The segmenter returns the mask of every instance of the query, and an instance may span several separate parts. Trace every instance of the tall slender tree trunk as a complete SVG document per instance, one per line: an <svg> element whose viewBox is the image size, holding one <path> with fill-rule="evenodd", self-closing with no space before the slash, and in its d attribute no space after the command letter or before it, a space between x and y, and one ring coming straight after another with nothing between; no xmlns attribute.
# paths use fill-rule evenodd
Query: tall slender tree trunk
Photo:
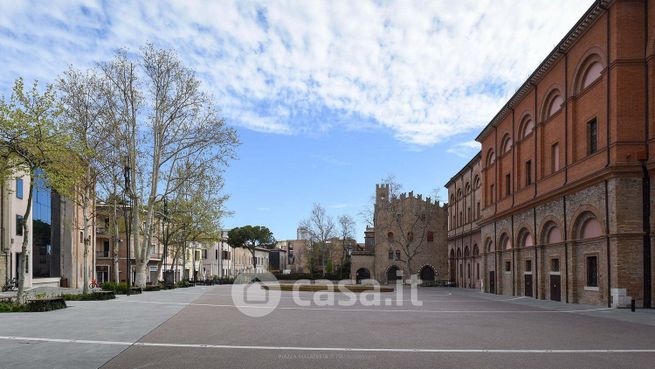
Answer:
<svg viewBox="0 0 655 369"><path fill-rule="evenodd" d="M112 242L113 250L113 262L114 280L115 284L120 282L120 272L119 268L120 252L120 237L118 220L117 207L117 201L114 196L112 203L112 211L113 215L112 220L113 244Z"/></svg>
<svg viewBox="0 0 655 369"><path fill-rule="evenodd" d="M83 215L83 240L84 244L83 257L83 294L88 294L89 290L89 272L88 268L89 260L89 250L90 238L88 230L89 226L89 221L88 188L83 191L88 192L84 194L82 210Z"/></svg>
<svg viewBox="0 0 655 369"><path fill-rule="evenodd" d="M27 270L29 263L28 246L30 234L29 233L30 228L28 222L32 209L34 178L35 171L32 169L30 172L28 197L26 209L23 218L23 222L22 226L23 230L23 240L21 248L21 261L19 265L17 278L18 282L18 288L17 297L18 303L23 304L26 302L25 284L25 271Z"/></svg>
<svg viewBox="0 0 655 369"><path fill-rule="evenodd" d="M188 281L188 276L186 272L187 252L186 245L186 241L184 241L184 244L182 248L183 252L182 253L182 278L180 279L187 279Z"/></svg>

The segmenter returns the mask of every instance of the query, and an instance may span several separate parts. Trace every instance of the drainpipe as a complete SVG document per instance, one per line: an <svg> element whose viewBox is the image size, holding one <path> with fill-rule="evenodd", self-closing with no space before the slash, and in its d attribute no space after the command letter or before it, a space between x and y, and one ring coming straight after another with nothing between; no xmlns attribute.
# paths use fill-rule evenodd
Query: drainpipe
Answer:
<svg viewBox="0 0 655 369"><path fill-rule="evenodd" d="M610 42L611 38L610 27L610 9L606 8L607 12L606 21L606 34L607 72L606 95L606 116L606 168L610 166L611 161L610 150L610 94L610 90L611 72L610 68L611 62L611 55ZM603 7L602 2L600 7Z"/></svg>
<svg viewBox="0 0 655 369"><path fill-rule="evenodd" d="M494 293L498 295L499 287L498 281L499 279L498 256L497 233L497 224L495 220L494 222L494 272L495 270L494 275L495 279L494 284Z"/></svg>
<svg viewBox="0 0 655 369"><path fill-rule="evenodd" d="M568 82L568 53L564 52L564 102L564 124L565 128L564 135L564 161L565 159L564 168L564 185L568 184L568 114L569 99L568 90L569 89Z"/></svg>
<svg viewBox="0 0 655 369"><path fill-rule="evenodd" d="M610 166L611 162L610 149L610 97L611 99L610 91L611 71L610 67L611 63L611 52L610 11L610 7L605 7L600 3L601 8L603 8L607 11L606 20L606 36L607 70L606 93L606 169ZM609 227L609 213L608 190L608 180L604 179L605 195L605 233L607 268L607 300L608 308L611 308L611 257L610 250Z"/></svg>
<svg viewBox="0 0 655 369"><path fill-rule="evenodd" d="M604 180L605 192L605 219L606 235L605 233L607 260L607 285L608 283L607 294L608 308L611 308L611 257L610 252L609 229L609 214L608 191L608 179Z"/></svg>
<svg viewBox="0 0 655 369"><path fill-rule="evenodd" d="M649 78L649 73L648 62L644 62L645 71L644 88L645 94L645 104L644 125L646 141L646 158L641 162L643 175L643 181L642 181L644 200L644 217L643 221L644 235L643 249L644 257L644 308L651 308L652 298L651 244L651 239L650 227L651 221L650 176L646 166L646 162L650 156L649 151L648 137L650 136L649 127ZM648 2L644 2L644 20L645 24L644 31L644 50L648 50Z"/></svg>
<svg viewBox="0 0 655 369"><path fill-rule="evenodd" d="M533 168L534 177L533 186L534 190L532 199L536 199L537 195L538 172L537 165L537 131L539 128L537 110L537 84L531 83L534 89L534 113L533 117L534 121L534 128L533 133L534 143L533 148L534 154L533 158L534 162L534 170ZM539 244L537 236L536 206L533 206L533 240L535 247L534 251L535 263L534 267L535 279L535 299L539 298L539 272L538 254Z"/></svg>
<svg viewBox="0 0 655 369"><path fill-rule="evenodd" d="M643 267L644 271L643 280L643 308L651 308L651 256L650 233L651 211L650 206L651 202L650 191L650 178L646 164L646 160L641 160L642 174L643 172L642 183L643 205L643 243Z"/></svg>
<svg viewBox="0 0 655 369"><path fill-rule="evenodd" d="M537 197L538 176L539 172L537 168L537 156L538 152L537 147L538 143L537 136L537 131L540 125L538 124L538 120L537 99L538 87L536 84L532 84L534 88L534 107L533 105L534 113L534 128L533 133L534 143L533 148L534 146L534 185L533 183L534 190L533 199Z"/></svg>
<svg viewBox="0 0 655 369"><path fill-rule="evenodd" d="M512 138L513 142L512 155L512 173L510 178L510 182L512 198L512 209L515 204L515 195L514 190L516 186L513 184L517 181L516 158L516 153L515 146L516 142L515 127L515 111L512 107ZM511 216L511 227L512 259L512 296L516 296L516 284L517 280L516 269L516 255L515 246L516 248L514 233L514 213Z"/></svg>
<svg viewBox="0 0 655 369"><path fill-rule="evenodd" d="M535 299L539 299L539 277L538 248L540 243L537 238L537 230L536 211L536 207L533 207L533 232L534 254L535 263L534 261L535 284L534 286L535 294Z"/></svg>
<svg viewBox="0 0 655 369"><path fill-rule="evenodd" d="M514 231L514 214L512 214L511 217L511 233L512 241L511 239L512 247L512 296L516 296L516 261Z"/></svg>
<svg viewBox="0 0 655 369"><path fill-rule="evenodd" d="M566 195L564 195L562 199L563 199L563 209L564 241L564 255L565 279L566 287L565 302L569 304L569 283L568 260L568 235L567 218Z"/></svg>

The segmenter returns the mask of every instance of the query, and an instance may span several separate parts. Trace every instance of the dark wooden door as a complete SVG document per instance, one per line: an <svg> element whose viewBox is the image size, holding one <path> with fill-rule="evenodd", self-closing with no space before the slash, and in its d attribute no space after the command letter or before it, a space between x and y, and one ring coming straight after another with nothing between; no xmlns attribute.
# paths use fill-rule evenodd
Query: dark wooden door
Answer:
<svg viewBox="0 0 655 369"><path fill-rule="evenodd" d="M559 275L550 275L550 292L551 300L556 301L561 301L561 276Z"/></svg>
<svg viewBox="0 0 655 369"><path fill-rule="evenodd" d="M524 285L524 292L525 296L532 297L533 293L532 274L525 274L524 277L525 280Z"/></svg>
<svg viewBox="0 0 655 369"><path fill-rule="evenodd" d="M495 271L490 271L489 274L489 293L496 293L495 284Z"/></svg>
<svg viewBox="0 0 655 369"><path fill-rule="evenodd" d="M397 274L399 273L397 273L399 269L397 266L393 266L389 268L387 272L387 279L388 283L394 282L397 280L401 279Z"/></svg>

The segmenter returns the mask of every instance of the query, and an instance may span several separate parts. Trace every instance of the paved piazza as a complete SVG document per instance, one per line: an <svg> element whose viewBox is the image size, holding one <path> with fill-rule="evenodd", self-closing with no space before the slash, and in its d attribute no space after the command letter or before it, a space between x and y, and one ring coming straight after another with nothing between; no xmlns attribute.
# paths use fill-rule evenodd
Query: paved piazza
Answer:
<svg viewBox="0 0 655 369"><path fill-rule="evenodd" d="M230 286L213 286L154 292L102 302L69 302L69 308L55 312L0 314L0 353L7 368L276 368L538 368L652 368L655 361L655 311L611 310L596 306L570 305L546 301L483 294L476 291L448 288L422 288L418 295L424 306L411 306L409 290L403 292L403 306L326 306L296 306L290 292L283 292L277 309L263 318L248 317L239 311L232 302ZM305 301L312 301L312 294L304 291L300 297ZM386 293L383 302L396 298L395 293ZM336 294L337 301L348 299L344 294Z"/></svg>

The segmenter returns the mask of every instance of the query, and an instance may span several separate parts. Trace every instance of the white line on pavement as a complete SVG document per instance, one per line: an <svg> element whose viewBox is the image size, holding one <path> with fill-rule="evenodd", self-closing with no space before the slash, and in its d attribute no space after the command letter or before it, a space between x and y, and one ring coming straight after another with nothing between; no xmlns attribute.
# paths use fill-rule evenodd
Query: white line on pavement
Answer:
<svg viewBox="0 0 655 369"><path fill-rule="evenodd" d="M175 305L194 306L240 308L252 309L283 310L299 310L322 311L355 312L370 312L393 313L462 313L471 314L475 313L486 314L512 314L516 313L525 314L532 314L571 313L590 312L610 310L610 308L577 309L571 310L429 310L407 309L385 309L363 308L346 308L304 307L278 307L250 305L216 304L194 303L176 302L150 301L108 300L114 303L137 303L148 304Z"/></svg>
<svg viewBox="0 0 655 369"><path fill-rule="evenodd" d="M306 351L371 352L414 353L495 353L518 354L528 353L559 354L618 353L655 353L655 349L422 349L400 348L362 348L340 347L311 347L277 346L233 345L198 344L165 343L110 341L31 337L9 336L0 336L0 340L17 341L48 342L57 343L88 344L107 345L153 347L201 348L222 349L270 350L285 351Z"/></svg>

